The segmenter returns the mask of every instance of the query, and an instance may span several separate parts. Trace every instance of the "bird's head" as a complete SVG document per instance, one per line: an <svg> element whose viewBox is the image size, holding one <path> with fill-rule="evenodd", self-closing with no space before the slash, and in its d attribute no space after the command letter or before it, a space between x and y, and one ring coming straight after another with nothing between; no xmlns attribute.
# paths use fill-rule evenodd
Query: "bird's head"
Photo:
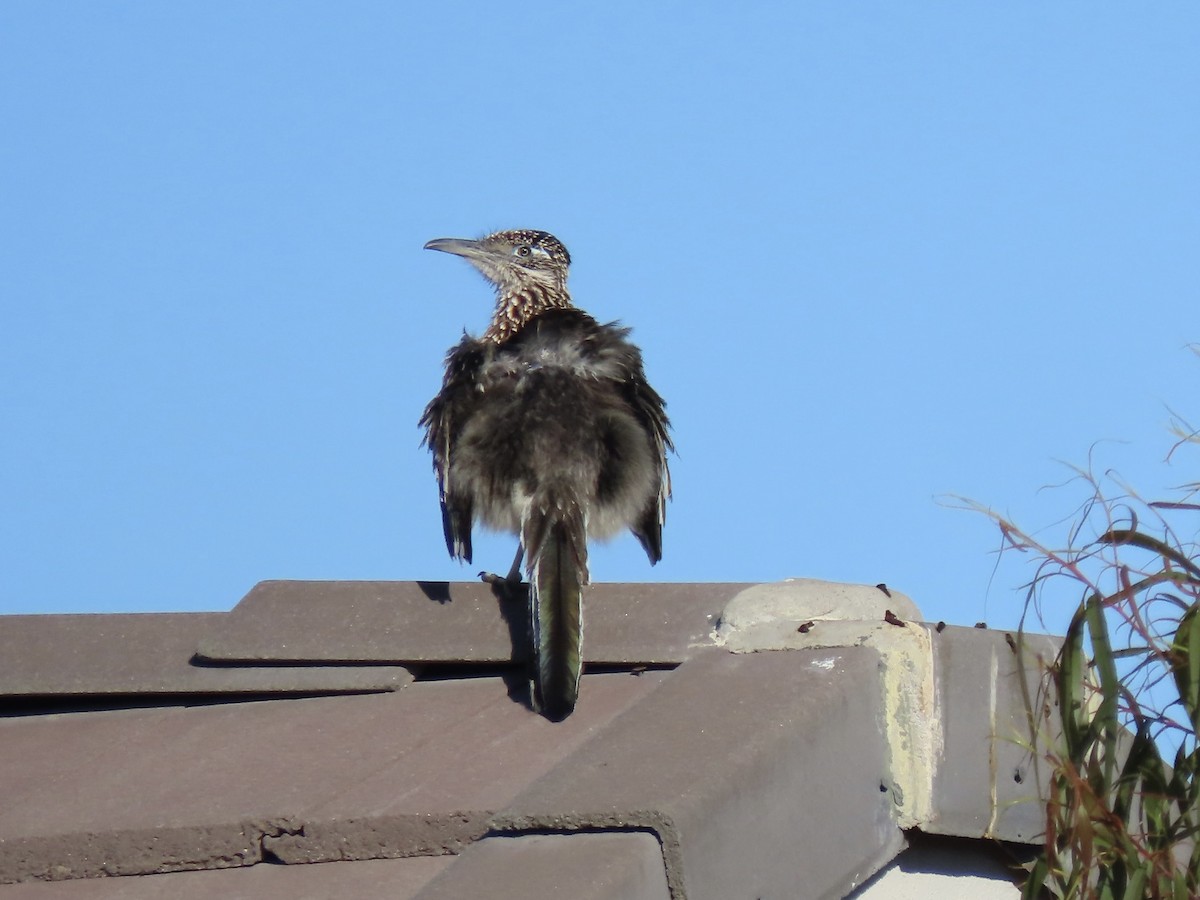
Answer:
<svg viewBox="0 0 1200 900"><path fill-rule="evenodd" d="M570 260L569 253L559 240L547 232L535 230L507 230L494 233L477 240L446 238L431 240L424 245L426 249L442 251L463 257L475 267L502 295L516 293L528 287L540 287L545 290L564 292Z"/></svg>

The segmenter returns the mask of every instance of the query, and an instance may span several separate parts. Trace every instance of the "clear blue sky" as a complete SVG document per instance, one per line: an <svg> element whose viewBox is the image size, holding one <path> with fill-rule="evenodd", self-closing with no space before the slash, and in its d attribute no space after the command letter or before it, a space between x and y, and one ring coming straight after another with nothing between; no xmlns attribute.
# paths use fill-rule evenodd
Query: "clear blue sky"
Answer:
<svg viewBox="0 0 1200 900"><path fill-rule="evenodd" d="M800 576L891 585L910 594L931 620L1015 622L1025 567L993 569L998 534L985 519L938 502L955 493L1006 511L1051 539L1082 496L1078 490L1038 490L1093 457L1151 494L1196 477L1194 453L1167 467L1169 405L1195 417L1200 363L1184 347L1200 338L1200 5L780 3L105 3L8 0L0 6L0 398L0 613L227 609L261 578L459 579L510 563L512 538L479 540L474 569L452 563L444 550L433 475L415 422L440 381L442 356L464 328L481 331L492 308L487 286L460 261L420 249L426 240L516 226L552 230L572 251L575 301L598 317L633 325L652 381L668 401L679 451L662 563L653 570L629 537L592 552L594 580L761 581Z"/></svg>

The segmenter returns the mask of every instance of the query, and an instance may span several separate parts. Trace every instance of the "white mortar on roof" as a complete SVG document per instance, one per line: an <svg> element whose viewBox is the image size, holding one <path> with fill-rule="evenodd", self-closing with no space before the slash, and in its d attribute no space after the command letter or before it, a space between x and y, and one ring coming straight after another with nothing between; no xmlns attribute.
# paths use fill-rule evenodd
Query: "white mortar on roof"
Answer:
<svg viewBox="0 0 1200 900"><path fill-rule="evenodd" d="M726 605L712 639L734 653L868 646L879 652L892 794L898 825L907 828L927 822L932 815L934 770L943 750L941 722L937 713L931 631L918 623L922 615L912 600L901 592L876 586L833 583L812 579L791 579L780 582L757 585L740 592Z"/></svg>
<svg viewBox="0 0 1200 900"><path fill-rule="evenodd" d="M917 619L922 615L912 600L900 592L875 586L835 583L814 579L794 578L779 582L756 585L742 591L729 601L723 610L717 636L746 630L773 622L816 620L881 620L886 610L890 610L902 619Z"/></svg>

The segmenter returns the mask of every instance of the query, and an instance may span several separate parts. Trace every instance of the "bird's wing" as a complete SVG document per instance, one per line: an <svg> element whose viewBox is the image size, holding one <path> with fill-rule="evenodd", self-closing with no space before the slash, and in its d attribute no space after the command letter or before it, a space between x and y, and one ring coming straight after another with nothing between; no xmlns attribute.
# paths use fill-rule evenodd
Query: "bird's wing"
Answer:
<svg viewBox="0 0 1200 900"><path fill-rule="evenodd" d="M674 447L670 435L670 424L665 409L665 401L646 380L641 353L627 338L631 330L610 322L598 331L597 353L604 358L613 372L623 397L650 441L658 467L658 492L652 496L638 519L630 527L643 546L652 564L658 562L662 555L662 529L665 522L666 504L671 495L671 481L667 455Z"/></svg>
<svg viewBox="0 0 1200 900"><path fill-rule="evenodd" d="M469 563L472 557L471 532L473 509L472 495L451 482L451 462L459 436L468 413L475 401L477 375L484 358L484 348L480 342L464 334L463 339L447 353L442 388L425 409L419 423L426 430L423 442L432 451L434 467L438 480L444 532L447 548L451 556Z"/></svg>
<svg viewBox="0 0 1200 900"><path fill-rule="evenodd" d="M662 528L665 523L666 505L671 495L671 480L667 456L674 448L669 432L669 420L665 412L665 401L647 382L639 367L638 373L625 383L626 398L651 439L659 469L658 494L651 498L638 521L631 526L632 531L642 544L652 564L658 562L662 555Z"/></svg>

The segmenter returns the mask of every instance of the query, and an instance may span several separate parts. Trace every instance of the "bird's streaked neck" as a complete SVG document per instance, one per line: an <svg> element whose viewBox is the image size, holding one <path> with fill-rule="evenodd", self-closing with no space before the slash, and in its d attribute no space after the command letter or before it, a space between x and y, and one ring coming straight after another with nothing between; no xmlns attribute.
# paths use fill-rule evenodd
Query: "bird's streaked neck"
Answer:
<svg viewBox="0 0 1200 900"><path fill-rule="evenodd" d="M496 307L490 325L480 339L497 344L502 343L515 335L532 319L546 310L572 308L571 296L564 285L555 286L534 281L522 285L498 288Z"/></svg>

